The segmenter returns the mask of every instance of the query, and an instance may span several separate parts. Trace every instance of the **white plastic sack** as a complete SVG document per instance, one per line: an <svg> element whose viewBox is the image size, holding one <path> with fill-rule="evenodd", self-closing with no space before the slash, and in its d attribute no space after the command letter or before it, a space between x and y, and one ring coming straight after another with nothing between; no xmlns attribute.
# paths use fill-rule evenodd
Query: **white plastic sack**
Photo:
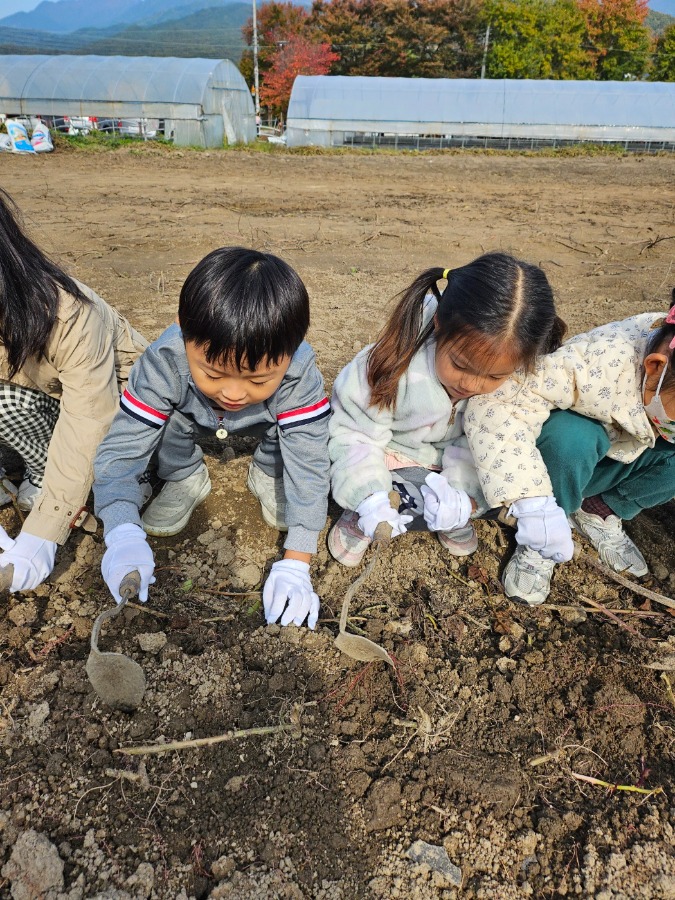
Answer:
<svg viewBox="0 0 675 900"><path fill-rule="evenodd" d="M49 152L54 149L52 139L48 127L41 122L34 128L31 139L31 143L36 153Z"/></svg>
<svg viewBox="0 0 675 900"><path fill-rule="evenodd" d="M12 148L14 152L23 153L34 153L36 152L29 139L25 126L21 123L12 119L7 119L5 124L12 144Z"/></svg>

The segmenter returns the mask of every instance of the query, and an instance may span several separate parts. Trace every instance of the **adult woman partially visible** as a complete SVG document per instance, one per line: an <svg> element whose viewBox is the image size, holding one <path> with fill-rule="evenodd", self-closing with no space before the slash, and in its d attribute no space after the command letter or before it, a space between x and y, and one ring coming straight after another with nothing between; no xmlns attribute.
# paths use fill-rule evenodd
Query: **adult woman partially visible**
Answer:
<svg viewBox="0 0 675 900"><path fill-rule="evenodd" d="M41 251L23 230L15 202L0 188L0 444L18 453L25 471L16 497L19 507L29 513L15 541L0 526L0 567L14 566L10 591L34 589L52 572L57 546L65 543L72 529L79 526L92 531L95 525L85 506L93 479L93 459L99 443L106 434L119 405L119 396L133 363L147 345L147 341L93 291L70 277Z"/></svg>

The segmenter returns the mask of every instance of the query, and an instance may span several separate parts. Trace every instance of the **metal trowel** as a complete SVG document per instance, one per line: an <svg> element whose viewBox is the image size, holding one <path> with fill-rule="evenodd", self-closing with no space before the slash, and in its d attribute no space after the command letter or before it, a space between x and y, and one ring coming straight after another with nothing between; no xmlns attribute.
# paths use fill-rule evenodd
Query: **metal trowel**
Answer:
<svg viewBox="0 0 675 900"><path fill-rule="evenodd" d="M13 580L14 568L12 564L7 564L9 565L0 568L0 594L7 592L10 588Z"/></svg>
<svg viewBox="0 0 675 900"><path fill-rule="evenodd" d="M377 563L381 550L386 549L391 542L392 536L392 529L390 524L382 521L376 528L373 541L371 546L372 554L371 558L363 572L348 589L343 600L339 628L339 633L334 642L336 647L347 655L354 659L367 662L381 660L394 667L394 662L389 654L382 646L363 636L353 634L346 631L347 622L350 603L358 589L371 575ZM400 498L397 492L393 491L389 494L390 503L394 509L398 509Z"/></svg>
<svg viewBox="0 0 675 900"><path fill-rule="evenodd" d="M127 712L135 710L141 702L146 688L146 682L143 670L138 663L121 653L103 652L98 649L98 641L101 628L104 622L119 615L129 600L138 594L140 587L140 575L137 570L125 575L120 586L121 603L103 612L96 618L92 630L89 655L86 665L87 675L97 695L110 707Z"/></svg>

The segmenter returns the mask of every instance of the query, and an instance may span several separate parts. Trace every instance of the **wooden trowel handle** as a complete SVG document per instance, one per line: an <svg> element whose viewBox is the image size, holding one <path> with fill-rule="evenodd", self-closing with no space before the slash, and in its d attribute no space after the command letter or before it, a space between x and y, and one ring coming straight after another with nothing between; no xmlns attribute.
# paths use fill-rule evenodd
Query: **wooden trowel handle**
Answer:
<svg viewBox="0 0 675 900"><path fill-rule="evenodd" d="M392 536L392 527L390 523L386 522L380 522L377 526L375 530L373 539L377 544L385 547L391 542ZM397 491L393 490L389 492L388 497L391 507L397 512L400 504L400 496Z"/></svg>
<svg viewBox="0 0 675 900"><path fill-rule="evenodd" d="M134 570L125 575L121 582L119 590L123 600L127 601L138 595L141 585L141 578L140 573L136 570Z"/></svg>

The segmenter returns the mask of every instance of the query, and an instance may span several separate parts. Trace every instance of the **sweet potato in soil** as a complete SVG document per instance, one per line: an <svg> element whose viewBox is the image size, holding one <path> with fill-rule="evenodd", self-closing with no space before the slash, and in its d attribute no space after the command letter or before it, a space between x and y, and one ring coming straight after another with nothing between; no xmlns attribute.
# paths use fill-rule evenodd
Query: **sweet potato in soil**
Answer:
<svg viewBox="0 0 675 900"><path fill-rule="evenodd" d="M141 708L131 716L103 709L87 682L84 667L93 617L111 601L99 575L102 537L73 534L48 585L0 604L0 895L64 897L369 898L674 898L672 788L675 709L659 671L645 667L672 633L672 616L575 562L557 568L549 605L532 611L508 601L500 591L499 573L512 548L512 535L492 522L479 523L480 550L467 561L449 558L430 534L398 538L353 606L353 624L396 655L398 670L352 662L332 648L340 602L354 573L340 568L322 546L312 568L323 611L318 631L264 626L256 589L281 548L280 536L265 525L244 483L252 442L205 443L214 490L177 539L153 540L158 574L147 609L129 610L101 646L130 653L146 670L149 686ZM312 341L329 386L341 366L376 335L394 295L425 267L459 265L487 249L504 248L544 266L572 332L643 311L666 309L675 277L674 157L567 158L496 155L316 155L172 151L150 147L99 154L63 150L37 159L3 157L3 185L15 196L36 239L78 277L119 308L151 340L174 319L181 282L198 259L220 244L265 248L288 259L306 280L312 300ZM650 563L652 589L674 595L673 503L645 513L627 527ZM113 751L128 746L290 722L300 730L159 756L126 757ZM444 847L463 875L460 888L404 855L417 838ZM572 772L662 792L651 794L610 791L575 779ZM586 598L616 610L631 632L599 612L585 612ZM13 511L4 509L0 519L12 534L19 527Z"/></svg>

